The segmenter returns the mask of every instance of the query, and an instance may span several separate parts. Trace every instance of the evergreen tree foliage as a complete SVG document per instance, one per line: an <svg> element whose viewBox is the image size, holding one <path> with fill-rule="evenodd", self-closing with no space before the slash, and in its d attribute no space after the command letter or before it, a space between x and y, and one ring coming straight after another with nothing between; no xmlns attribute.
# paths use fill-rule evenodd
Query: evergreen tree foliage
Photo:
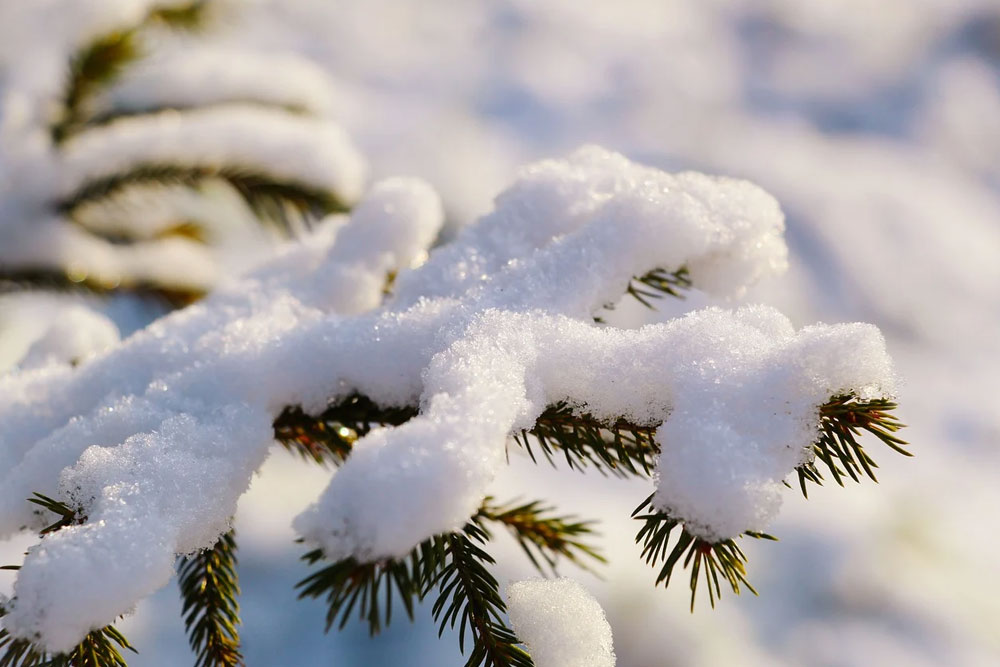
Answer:
<svg viewBox="0 0 1000 667"><path fill-rule="evenodd" d="M550 576L565 562L597 571L605 561L598 546L594 522L563 513L541 498L500 503L489 497L463 528L426 539L403 558L362 562L353 557L330 562L321 549L310 550L301 558L312 570L297 586L300 597L325 599L327 629L342 628L356 616L376 635L392 622L394 604L410 619L425 599L441 633L455 628L467 667L525 667L534 663L509 626L491 549L495 532L508 532L541 575ZM137 160L120 170L86 179L73 192L49 201L49 212L119 245L143 240L127 228L114 234L86 226L79 215L84 207L103 203L132 188L151 187L200 189L208 181L225 183L240 196L261 224L287 238L326 214L350 210L351 195L270 174L266 164L188 164ZM60 151L91 132L131 119L169 112L183 114L192 110L179 106L126 110L102 110L93 104L96 97L146 54L150 30L202 30L211 19L206 1L152 10L141 22L103 36L83 47L67 65L67 76L59 109L49 129L55 151ZM543 459L553 466L630 478L651 478L659 451L654 435L659 424L635 424L623 418L608 422L561 402L549 406L529 429L512 434L508 447L522 450L536 463ZM240 646L236 535L230 530L209 550L180 556L177 574L183 605L183 618L197 667L230 667L244 664ZM738 595L745 588L756 594L750 583L746 556L735 539L709 542L678 518L653 508L650 495L634 511L643 560L655 570L654 584L668 586L677 567L688 570L692 612L699 589L704 585L712 608L726 586ZM833 396L819 410L820 429L812 448L815 459L796 468L803 495L809 483L822 484L825 472L841 487L846 479L875 478L876 462L859 438L867 433L900 454L911 455L897 434L902 425L895 416L896 404L887 400L864 400L852 395ZM363 394L355 394L311 415L300 405L288 405L273 422L275 440L310 464L338 466L349 460L355 442L376 427L401 425L418 415L419 406L381 406ZM0 265L0 291L80 289L102 294L131 290L176 307L198 299L203 293L192 286L129 279L107 282L99 276L74 274L72 266ZM0 667L40 665L125 666L123 652L135 650L113 625L93 630L71 653L53 656L31 642L0 630ZM622 291L650 308L660 298L681 298L692 285L688 269L664 267L634 278ZM56 517L40 534L44 536L86 521L85 515L57 500L37 494L28 501ZM202 220L179 219L161 234L209 244ZM746 537L774 540L770 535L747 531ZM241 105L267 105L264 101L240 100ZM277 108L293 116L299 111Z"/></svg>
<svg viewBox="0 0 1000 667"><path fill-rule="evenodd" d="M106 172L106 165L98 165L102 171L83 177L70 192L52 192L46 202L28 202L37 217L54 216L106 246L110 252L177 242L213 247L226 242L216 230L225 212L211 202L220 186L237 195L266 234L276 239L293 237L329 213L348 211L353 194L338 191L336 186L300 181L277 172L264 160L245 162L222 155L199 161L165 161L153 154L146 160L141 154ZM95 38L71 53L59 99L51 100L52 111L47 130L54 161L70 155L81 142L91 142L124 121L154 123L171 116L182 121L203 109L217 109L237 115L245 109L270 111L293 121L299 118L325 122L311 110L244 91L239 97L212 99L202 108L186 102L158 102L141 108L115 106L114 96L107 94L123 76L148 59L157 57L164 32L208 41L215 22L232 10L204 0L155 4L141 20ZM166 276L150 277L125 272L86 271L70 262L17 261L0 256L0 295L29 291L107 298L119 294L136 295L158 308L177 308L200 298L209 286L188 280L182 270ZM128 198L144 197L154 209L174 209L174 223L160 223L152 238L137 219L120 225L107 218L110 211ZM176 202L182 190L207 201L195 210ZM248 132L247 138L270 131L264 116ZM133 218L147 215L140 209L128 212Z"/></svg>

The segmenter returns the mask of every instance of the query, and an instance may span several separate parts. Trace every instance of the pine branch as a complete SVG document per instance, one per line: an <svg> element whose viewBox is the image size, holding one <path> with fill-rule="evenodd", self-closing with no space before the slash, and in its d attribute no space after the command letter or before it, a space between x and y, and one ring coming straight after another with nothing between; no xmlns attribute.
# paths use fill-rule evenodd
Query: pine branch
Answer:
<svg viewBox="0 0 1000 667"><path fill-rule="evenodd" d="M193 31L202 27L210 9L210 0L194 0L186 4L156 8L152 10L146 19L143 25L159 24L177 30Z"/></svg>
<svg viewBox="0 0 1000 667"><path fill-rule="evenodd" d="M97 92L117 79L126 67L144 55L139 42L139 34L143 29L155 24L181 29L191 30L201 25L208 3L204 0L198 0L182 6L154 9L138 25L113 32L98 38L78 51L71 59L59 118L50 128L51 136L56 143L62 143L89 123L87 103Z"/></svg>
<svg viewBox="0 0 1000 667"><path fill-rule="evenodd" d="M657 449L652 437L656 427L638 426L621 419L609 425L588 415L576 415L566 403L560 403L544 411L531 430L515 434L515 440L535 460L536 443L551 464L555 465L554 454L561 450L568 465L581 470L592 464L600 471L622 477L651 474ZM289 449L300 453L305 458L321 462L329 460L336 464L344 462L357 438L366 435L373 426L399 425L418 415L418 409L410 406L382 408L363 395L354 394L314 416L306 414L299 406L288 406L274 422L275 437Z"/></svg>
<svg viewBox="0 0 1000 667"><path fill-rule="evenodd" d="M110 625L98 630L92 631L70 653L53 655L40 650L27 640L14 638L4 629L0 629L0 650L3 654L0 658L0 667L128 667L119 649L136 651L119 631Z"/></svg>
<svg viewBox="0 0 1000 667"><path fill-rule="evenodd" d="M39 535L43 536L71 525L81 525L85 522L87 517L78 509L74 509L62 502L51 498L42 494L35 492L32 498L26 499L30 502L57 515L59 518L39 531Z"/></svg>
<svg viewBox="0 0 1000 667"><path fill-rule="evenodd" d="M802 493L807 497L807 482L822 484L824 478L815 461L823 462L838 485L843 486L845 476L859 483L863 474L877 482L874 470L878 466L856 438L864 432L871 433L895 451L908 457L913 454L904 448L908 443L894 435L904 426L892 412L897 408L897 403L883 399L862 401L851 395L841 395L833 398L820 408L820 436L812 446L815 460L798 467L797 472Z"/></svg>
<svg viewBox="0 0 1000 667"><path fill-rule="evenodd" d="M641 543L643 547L641 557L650 565L656 566L662 562L655 584L668 586L675 566L680 562L685 569L690 566L691 611L693 612L700 576L703 571L711 605L714 609L716 599L721 597L720 573L728 583L734 593L738 595L743 585L755 595L756 591L746 578L746 556L732 538L713 543L691 534L684 525L682 521L652 507L652 494L632 513L632 518L645 522L636 537L636 543ZM757 532L747 531L744 535L760 539L777 540L773 536ZM679 538L670 547L670 534L680 526Z"/></svg>
<svg viewBox="0 0 1000 667"><path fill-rule="evenodd" d="M71 273L60 269L27 267L16 269L6 269L0 265L0 295L34 289L61 292L106 296L115 293L135 293L149 296L164 302L174 308L180 308L190 304L204 296L204 292L195 288L172 287L151 282L123 279L110 282L88 274Z"/></svg>
<svg viewBox="0 0 1000 667"><path fill-rule="evenodd" d="M534 566L544 577L547 573L543 561L553 575L557 575L557 564L560 558L564 558L584 569L590 569L587 559L593 559L602 564L607 562L597 549L580 540L595 535L592 527L594 522L573 520L571 516L549 516L554 508L545 506L539 501L518 504L512 503L507 506L495 505L492 497L487 497L477 515L482 519L502 524L509 530Z"/></svg>
<svg viewBox="0 0 1000 667"><path fill-rule="evenodd" d="M230 530L211 548L191 556L182 558L178 572L178 582L183 600L182 614L191 647L197 656L196 667L233 667L243 665L238 628L240 623L238 597L240 592L236 567L237 561L234 531Z"/></svg>
<svg viewBox="0 0 1000 667"><path fill-rule="evenodd" d="M394 598L400 600L408 617L412 620L415 605L437 586L438 597L432 608L433 617L439 624L439 634L459 623L459 649L465 654L467 632L471 633L472 645L466 667L528 667L532 662L504 621L506 609L499 592L499 584L486 567L495 563L494 559L480 547L490 540L490 533L481 525L483 520L518 523L529 527L530 520L519 521L515 518L530 514L530 510L510 514L506 519L493 519L494 511L485 506L460 532L436 536L421 543L404 558L362 563L353 558L344 559L318 570L297 584L300 598L326 598L328 605L326 620L328 631L335 623L342 629L356 608L360 619L368 623L370 634L374 636L390 623ZM306 554L302 559L313 565L323 560L323 552L317 549ZM576 542L564 546L564 553L575 558ZM590 548L580 545L579 550L602 561ZM556 540L542 549L561 548ZM588 533L589 529L578 530L576 524L569 529Z"/></svg>
<svg viewBox="0 0 1000 667"><path fill-rule="evenodd" d="M69 72L60 118L51 128L51 134L55 143L61 143L85 124L86 113L84 109L85 101L92 97L99 89L108 85L117 78L126 66L139 58L141 54L135 28L112 33L101 37L84 48L74 56L70 63Z"/></svg>
<svg viewBox="0 0 1000 667"><path fill-rule="evenodd" d="M249 97L230 97L203 104L189 103L171 103L167 105L155 104L130 106L126 108L113 108L92 115L88 120L86 125L87 129L108 125L119 120L167 112L182 113L187 111L236 106L251 106L276 110L297 116L309 116L312 112L304 106L291 103L281 103Z"/></svg>
<svg viewBox="0 0 1000 667"><path fill-rule="evenodd" d="M119 649L124 649L138 653L120 631L110 625L91 631L70 653L51 655L26 639L13 637L5 628L0 628L0 667L128 667ZM57 519L39 532L43 536L68 526L82 524L87 520L80 510L76 510L62 502L35 492L28 501L57 515ZM0 604L0 618L6 615L8 609ZM20 566L3 566L4 570L19 570Z"/></svg>
<svg viewBox="0 0 1000 667"><path fill-rule="evenodd" d="M672 272L658 268L631 280L627 288L626 293L650 309L656 309L651 299L661 299L668 296L680 299L686 298L684 292L693 287L687 267L682 267Z"/></svg>
<svg viewBox="0 0 1000 667"><path fill-rule="evenodd" d="M296 220L300 218L307 222L329 214L349 211L349 206L334 192L269 175L255 168L243 166L180 165L162 164L140 164L127 171L96 179L85 184L71 196L55 204L57 210L71 218L75 209L84 204L105 198L120 190L133 185L161 184L194 187L208 178L220 178L228 182L243 198L258 217L289 237L296 232Z"/></svg>
<svg viewBox="0 0 1000 667"><path fill-rule="evenodd" d="M549 407L537 420L533 428L514 434L514 440L536 461L536 446L554 467L559 452L570 468L582 470L592 465L602 473L621 477L652 475L659 449L654 437L659 424L641 426L622 419L609 423L585 414L577 414L566 402ZM338 465L346 459L355 440L368 432L372 425L400 425L418 414L416 407L381 408L364 396L354 394L316 416L307 415L297 406L287 408L275 422L275 437L288 448L318 462L329 460ZM848 395L834 397L820 408L820 435L812 447L817 459L827 464L839 484L846 474L857 480L861 471L875 480L873 469L878 467L856 438L865 431L873 434L897 452L910 456L905 442L894 434L904 426L891 412L898 406L893 402L882 399L863 401ZM813 462L796 468L805 494L805 482L822 483L823 476Z"/></svg>
<svg viewBox="0 0 1000 667"><path fill-rule="evenodd" d="M610 473L621 478L636 475L649 476L655 465L655 456L658 450L654 437L656 426L640 426L621 419L609 424L587 415L577 415L567 403L559 403L548 408L537 420L533 429L513 435L516 443L526 450L532 460L536 460L532 442L536 443L550 464L555 465L554 457L557 451L561 451L568 467L582 470L591 465L603 474Z"/></svg>
<svg viewBox="0 0 1000 667"><path fill-rule="evenodd" d="M330 406L318 416L307 415L299 406L288 406L274 422L275 438L288 449L319 463L330 462L338 465L344 462L349 455L355 441L369 432L373 426L398 425L406 422L417 414L416 408L406 407L380 407L366 397L359 394L353 394Z"/></svg>
<svg viewBox="0 0 1000 667"><path fill-rule="evenodd" d="M362 563L353 558L342 559L315 572L297 584L300 599L326 597L328 608L325 625L328 632L336 621L340 630L346 625L354 609L358 607L358 617L369 624L370 635L374 636L391 623L393 599L399 598L408 617L412 621L415 603L422 598L423 582L435 572L443 561L443 553L436 545L436 539L430 539L417 546L405 559ZM311 566L325 559L322 551L318 549L309 552L302 557Z"/></svg>
<svg viewBox="0 0 1000 667"><path fill-rule="evenodd" d="M478 517L474 517L461 531L441 537L448 560L435 579L428 583L427 590L437 585L439 594L432 608L434 619L439 622L439 636L448 627L459 625L460 652L465 653L466 632L472 636L472 647L465 667L528 667L534 664L504 620L506 608L499 591L499 584L486 566L495 564L494 559L480 547L490 540L490 535L479 522Z"/></svg>
<svg viewBox="0 0 1000 667"><path fill-rule="evenodd" d="M693 286L687 267L683 267L673 272L658 268L640 276L632 277L626 289L626 295L632 297L648 308L655 309L655 305L652 300L658 300L669 296L680 299L685 299L685 292ZM615 304L610 302L602 307L606 310L614 310ZM594 316L594 321L600 324L605 324L604 317Z"/></svg>

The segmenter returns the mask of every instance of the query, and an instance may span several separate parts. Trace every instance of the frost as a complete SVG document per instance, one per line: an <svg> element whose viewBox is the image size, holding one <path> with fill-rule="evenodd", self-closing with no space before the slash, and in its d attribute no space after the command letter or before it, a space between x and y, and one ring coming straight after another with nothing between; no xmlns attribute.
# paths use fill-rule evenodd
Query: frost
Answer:
<svg viewBox="0 0 1000 667"><path fill-rule="evenodd" d="M599 604L579 583L567 578L553 580L539 579L513 582L505 589L509 616L516 635L526 644L536 667L613 667L616 662L613 646L611 629Z"/></svg>
<svg viewBox="0 0 1000 667"><path fill-rule="evenodd" d="M836 393L875 397L892 392L892 378L881 335L869 325L815 326L795 332L788 320L770 308L709 309L666 323L625 331L597 325L592 315L621 295L632 277L657 269L689 268L696 287L727 295L785 267L782 215L774 199L749 182L692 174L667 175L592 146L561 160L546 161L525 169L486 217L417 266L441 226L441 204L427 186L401 178L376 185L346 223L331 218L305 243L289 245L253 273L132 336L116 349L74 369L53 367L0 379L0 458L10 462L0 483L0 534L38 523L23 500L36 490L80 505L89 522L44 538L28 557L16 585L17 602L5 622L16 635L36 636L55 651L67 647L90 627L100 627L167 580L172 555L210 546L223 530L273 438L271 422L289 404L313 412L356 392L383 406L419 405L421 414L400 427L374 430L360 441L317 502L294 520L296 530L332 558L378 559L402 555L428 536L459 528L477 509L503 460L509 433L530 426L549 405L563 401L602 420L622 418L654 427L662 452L655 504L690 522L692 529L713 539L762 528L775 512L781 480L804 460L817 431L818 407ZM66 590L71 580L102 583L103 603L92 604L87 586ZM395 273L396 295L379 308L388 275Z"/></svg>

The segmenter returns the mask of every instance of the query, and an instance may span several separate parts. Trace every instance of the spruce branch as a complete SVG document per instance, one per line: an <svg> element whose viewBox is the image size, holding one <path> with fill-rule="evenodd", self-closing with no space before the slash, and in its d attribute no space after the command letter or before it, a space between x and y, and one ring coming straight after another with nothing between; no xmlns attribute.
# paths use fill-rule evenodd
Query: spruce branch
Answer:
<svg viewBox="0 0 1000 667"><path fill-rule="evenodd" d="M129 27L101 36L79 50L71 59L60 114L50 128L51 136L56 143L61 143L88 125L90 119L87 104L97 92L115 81L126 67L143 56L139 35L143 29L153 25L161 25L178 29L191 30L201 25L208 5L207 0L197 0L188 4L174 7L154 9L137 25Z"/></svg>
<svg viewBox="0 0 1000 667"><path fill-rule="evenodd" d="M92 631L69 653L52 655L41 650L25 639L15 639L4 629L0 629L0 650L4 652L0 658L0 667L127 667L127 663L121 654L121 649L137 652L117 629L110 625L101 629ZM0 618L4 615L0 609Z"/></svg>
<svg viewBox="0 0 1000 667"><path fill-rule="evenodd" d="M297 452L305 458L321 463L342 464L349 455L355 441L369 432L373 426L401 425L417 414L416 408L406 407L380 407L368 398L355 393L331 405L319 415L313 416L306 414L300 406L288 406L274 422L275 438L291 451Z"/></svg>
<svg viewBox="0 0 1000 667"><path fill-rule="evenodd" d="M197 656L196 667L233 667L243 665L238 628L240 622L238 596L240 591L236 569L237 564L235 534L231 530L221 537L212 548L183 558L178 569L178 582L183 601L182 614L191 647Z"/></svg>
<svg viewBox="0 0 1000 667"><path fill-rule="evenodd" d="M626 295L632 297L648 308L655 310L656 306L652 301L668 297L684 299L686 291L693 286L687 267L682 267L674 271L657 268L642 275L631 278L626 288ZM603 305L604 310L613 310L615 306L614 302ZM600 324L605 323L604 317L594 316L594 321Z"/></svg>
<svg viewBox="0 0 1000 667"><path fill-rule="evenodd" d="M493 516L503 513L492 511L488 502L461 531L437 536L424 541L403 558L363 563L354 558L342 559L315 572L297 584L300 599L326 597L328 608L326 619L327 631L335 624L343 629L356 608L360 619L368 623L370 634L374 636L391 622L393 599L399 598L408 617L412 620L415 605L437 587L438 596L432 607L432 615L439 624L439 636L449 627L459 626L459 648L464 655L469 633L472 640L466 667L527 667L532 664L529 656L518 644L517 638L504 622L505 605L500 595L499 584L487 568L496 561L482 548L492 537L482 524L484 520L504 521ZM303 559L312 566L324 559L322 550L316 549L304 555ZM601 560L589 547L581 546L583 552ZM506 520L527 514L530 510L522 510L520 514L510 513ZM575 545L566 547L565 551L573 557Z"/></svg>
<svg viewBox="0 0 1000 667"><path fill-rule="evenodd" d="M115 32L102 36L80 50L71 60L60 117L51 127L51 134L55 143L61 143L84 126L86 117L85 103L100 89L115 80L126 66L139 58L141 53L135 28Z"/></svg>
<svg viewBox="0 0 1000 667"><path fill-rule="evenodd" d="M309 185L270 175L257 168L247 166L229 165L224 166L160 164L151 163L138 165L128 170L89 181L68 197L56 203L56 210L72 218L75 209L83 204L103 199L129 186L154 184L196 187L205 179L220 178L229 183L243 198L258 217L289 237L297 232L296 220L301 219L307 222L331 213L346 212L350 208L336 193Z"/></svg>
<svg viewBox="0 0 1000 667"><path fill-rule="evenodd" d="M443 561L443 551L437 546L435 537L416 546L404 559L389 559L365 564L353 558L342 559L315 572L297 584L300 599L326 597L328 608L326 619L327 632L336 621L339 629L344 628L356 606L360 620L368 622L370 635L376 635L391 623L393 599L398 597L408 617L412 622L415 603L422 598L423 582L435 572ZM310 566L324 560L323 550L315 549L302 557Z"/></svg>
<svg viewBox="0 0 1000 667"><path fill-rule="evenodd" d="M138 653L121 632L109 625L92 631L75 647L68 653L51 655L27 639L13 637L5 628L0 628L0 667L128 667L119 648ZM62 502L36 492L28 501L58 516L56 520L40 530L39 534L43 536L72 525L80 525L87 520L80 510L76 510ZM4 617L9 610L0 603L0 618ZM3 570L19 570L21 566L3 566Z"/></svg>
<svg viewBox="0 0 1000 667"><path fill-rule="evenodd" d="M78 509L74 509L62 502L39 493L34 492L28 502L32 503L58 516L54 522L43 528L38 532L42 536L57 531L67 526L74 525L82 525L86 520L86 516Z"/></svg>
<svg viewBox="0 0 1000 667"><path fill-rule="evenodd" d="M690 581L691 599L690 608L693 613L698 586L703 572L711 605L714 609L716 599L721 597L720 575L726 580L734 593L738 595L743 585L755 595L756 591L746 578L746 556L733 539L710 542L694 535L684 526L682 521L652 507L652 494L632 512L632 518L644 522L636 537L636 543L641 543L643 547L641 556L646 563L655 567L662 563L655 584L668 586L675 566L680 562L683 568L691 568ZM748 531L743 535L759 539L777 540L772 536L764 533ZM675 528L680 528L677 540L671 546L670 537Z"/></svg>
<svg viewBox="0 0 1000 667"><path fill-rule="evenodd" d="M633 278L626 289L626 293L650 309L656 309L651 300L664 298L668 296L680 299L686 298L684 292L692 288L692 284L687 267L682 267L674 271L657 268L641 276Z"/></svg>
<svg viewBox="0 0 1000 667"><path fill-rule="evenodd" d="M571 516L555 516L551 514L554 508L543 505L541 501L522 503L513 502L506 505L494 504L493 497L487 497L478 513L481 519L501 524L509 530L534 566L544 577L547 573L546 566L553 575L557 575L557 565L560 558L564 558L584 569L590 570L588 559L603 564L607 562L597 549L582 540L595 535L592 521L577 521Z"/></svg>
<svg viewBox="0 0 1000 667"><path fill-rule="evenodd" d="M490 540L490 533L482 526L478 517L474 517L461 531L446 535L441 538L448 560L435 578L427 584L427 591L437 585L439 595L432 608L433 617L439 624L439 636L449 627L454 628L458 623L460 651L464 654L467 632L472 636L472 645L465 667L530 667L533 662L505 621L506 606L501 597L498 583L487 567L496 562L482 547Z"/></svg>
<svg viewBox="0 0 1000 667"><path fill-rule="evenodd" d="M658 449L654 439L655 426L643 426L630 423L622 419L609 424L586 414L578 414L566 403L562 402L548 408L537 420L533 428L514 435L514 440L536 461L533 445L533 441L548 461L555 467L555 454L560 451L568 466L580 470L592 465L601 473L624 477L640 475L649 477L655 465L655 455Z"/></svg>
<svg viewBox="0 0 1000 667"><path fill-rule="evenodd" d="M652 475L659 449L654 436L659 424L641 425L621 419L608 423L585 413L579 415L568 403L560 402L545 410L532 428L513 435L514 440L537 463L536 447L554 467L559 453L569 467L582 470L592 465L601 473L623 477ZM832 398L819 409L820 420L819 435L812 448L817 460L826 464L840 485L846 475L858 481L862 472L875 480L874 470L878 466L857 439L864 432L871 433L894 450L907 456L913 455L904 448L907 443L894 434L905 426L892 414L898 404L884 399L860 400L848 394ZM400 425L417 415L416 407L382 408L363 395L354 394L312 417L297 406L287 407L274 423L276 438L288 448L318 462L329 460L338 464L346 459L356 439L366 434L372 426ZM796 468L804 495L807 481L821 484L824 478L814 461Z"/></svg>
<svg viewBox="0 0 1000 667"><path fill-rule="evenodd" d="M160 103L144 105L132 103L127 108L113 108L98 112L89 117L86 125L87 129L109 125L119 120L168 112L177 113L223 107L242 106L251 106L282 111L290 115L306 117L314 113L304 106L291 103L282 103L250 97L227 97L227 98L202 104L178 102L172 102L165 105Z"/></svg>
<svg viewBox="0 0 1000 667"><path fill-rule="evenodd" d="M117 276L112 280L89 274L81 274L70 270L42 267L23 267L15 269L0 266L0 295L29 290L37 290L107 296L113 293L138 293L161 301L176 309L190 304L204 296L204 292L196 287L169 286L142 280L132 280Z"/></svg>
<svg viewBox="0 0 1000 667"><path fill-rule="evenodd" d="M816 462L824 464L838 485L843 486L845 476L859 483L863 474L877 483L874 469L879 467L857 439L864 432L871 433L893 450L905 456L913 456L905 447L908 443L895 434L905 427L892 412L898 407L896 403L886 399L860 400L851 395L838 395L819 408L820 419L819 436L811 448L816 459L796 468L802 494L807 497L807 482L822 484L824 478Z"/></svg>
<svg viewBox="0 0 1000 667"><path fill-rule="evenodd" d="M185 4L156 8L151 11L145 20L144 25L159 24L173 29L191 31L197 30L203 26L210 9L210 0L195 0Z"/></svg>

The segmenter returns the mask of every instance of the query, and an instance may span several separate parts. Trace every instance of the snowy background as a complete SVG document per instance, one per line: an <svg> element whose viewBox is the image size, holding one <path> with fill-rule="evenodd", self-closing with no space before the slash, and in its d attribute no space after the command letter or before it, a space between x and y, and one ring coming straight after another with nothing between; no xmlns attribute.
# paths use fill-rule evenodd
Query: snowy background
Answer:
<svg viewBox="0 0 1000 667"><path fill-rule="evenodd" d="M917 458L904 459L874 445L882 483L812 491L808 502L789 491L780 519L770 529L782 542L749 545L750 577L762 596L725 597L718 609L687 612L686 589L653 590L654 572L639 561L629 511L649 493L649 485L537 468L517 459L493 491L500 498L544 495L564 511L600 520L609 565L601 580L567 569L597 595L609 615L620 665L985 665L1000 662L1000 592L994 571L1000 501L1000 394L993 389L1000 372L1000 6L995 0L848 0L541 2L252 0L221 38L283 52L297 50L326 68L340 92L334 112L370 160L374 175L408 174L426 178L441 191L453 229L485 211L519 164L595 141L650 165L746 177L776 195L788 217L789 275L761 285L743 300L777 306L797 324L862 320L882 327L902 378L901 414ZM372 643L360 623L324 637L322 603L296 601L291 586L305 575L288 521L321 491L329 475L276 451L241 504L239 517L245 648L250 665L299 664L462 665L453 636L438 643L428 608ZM142 651L133 665L188 664L176 592L170 587L142 604L123 629ZM501 581L530 574L516 547L503 541ZM663 306L664 318L709 302L697 297ZM618 321L636 323L648 316L638 308L620 308ZM24 549L20 543L3 545L3 556Z"/></svg>

